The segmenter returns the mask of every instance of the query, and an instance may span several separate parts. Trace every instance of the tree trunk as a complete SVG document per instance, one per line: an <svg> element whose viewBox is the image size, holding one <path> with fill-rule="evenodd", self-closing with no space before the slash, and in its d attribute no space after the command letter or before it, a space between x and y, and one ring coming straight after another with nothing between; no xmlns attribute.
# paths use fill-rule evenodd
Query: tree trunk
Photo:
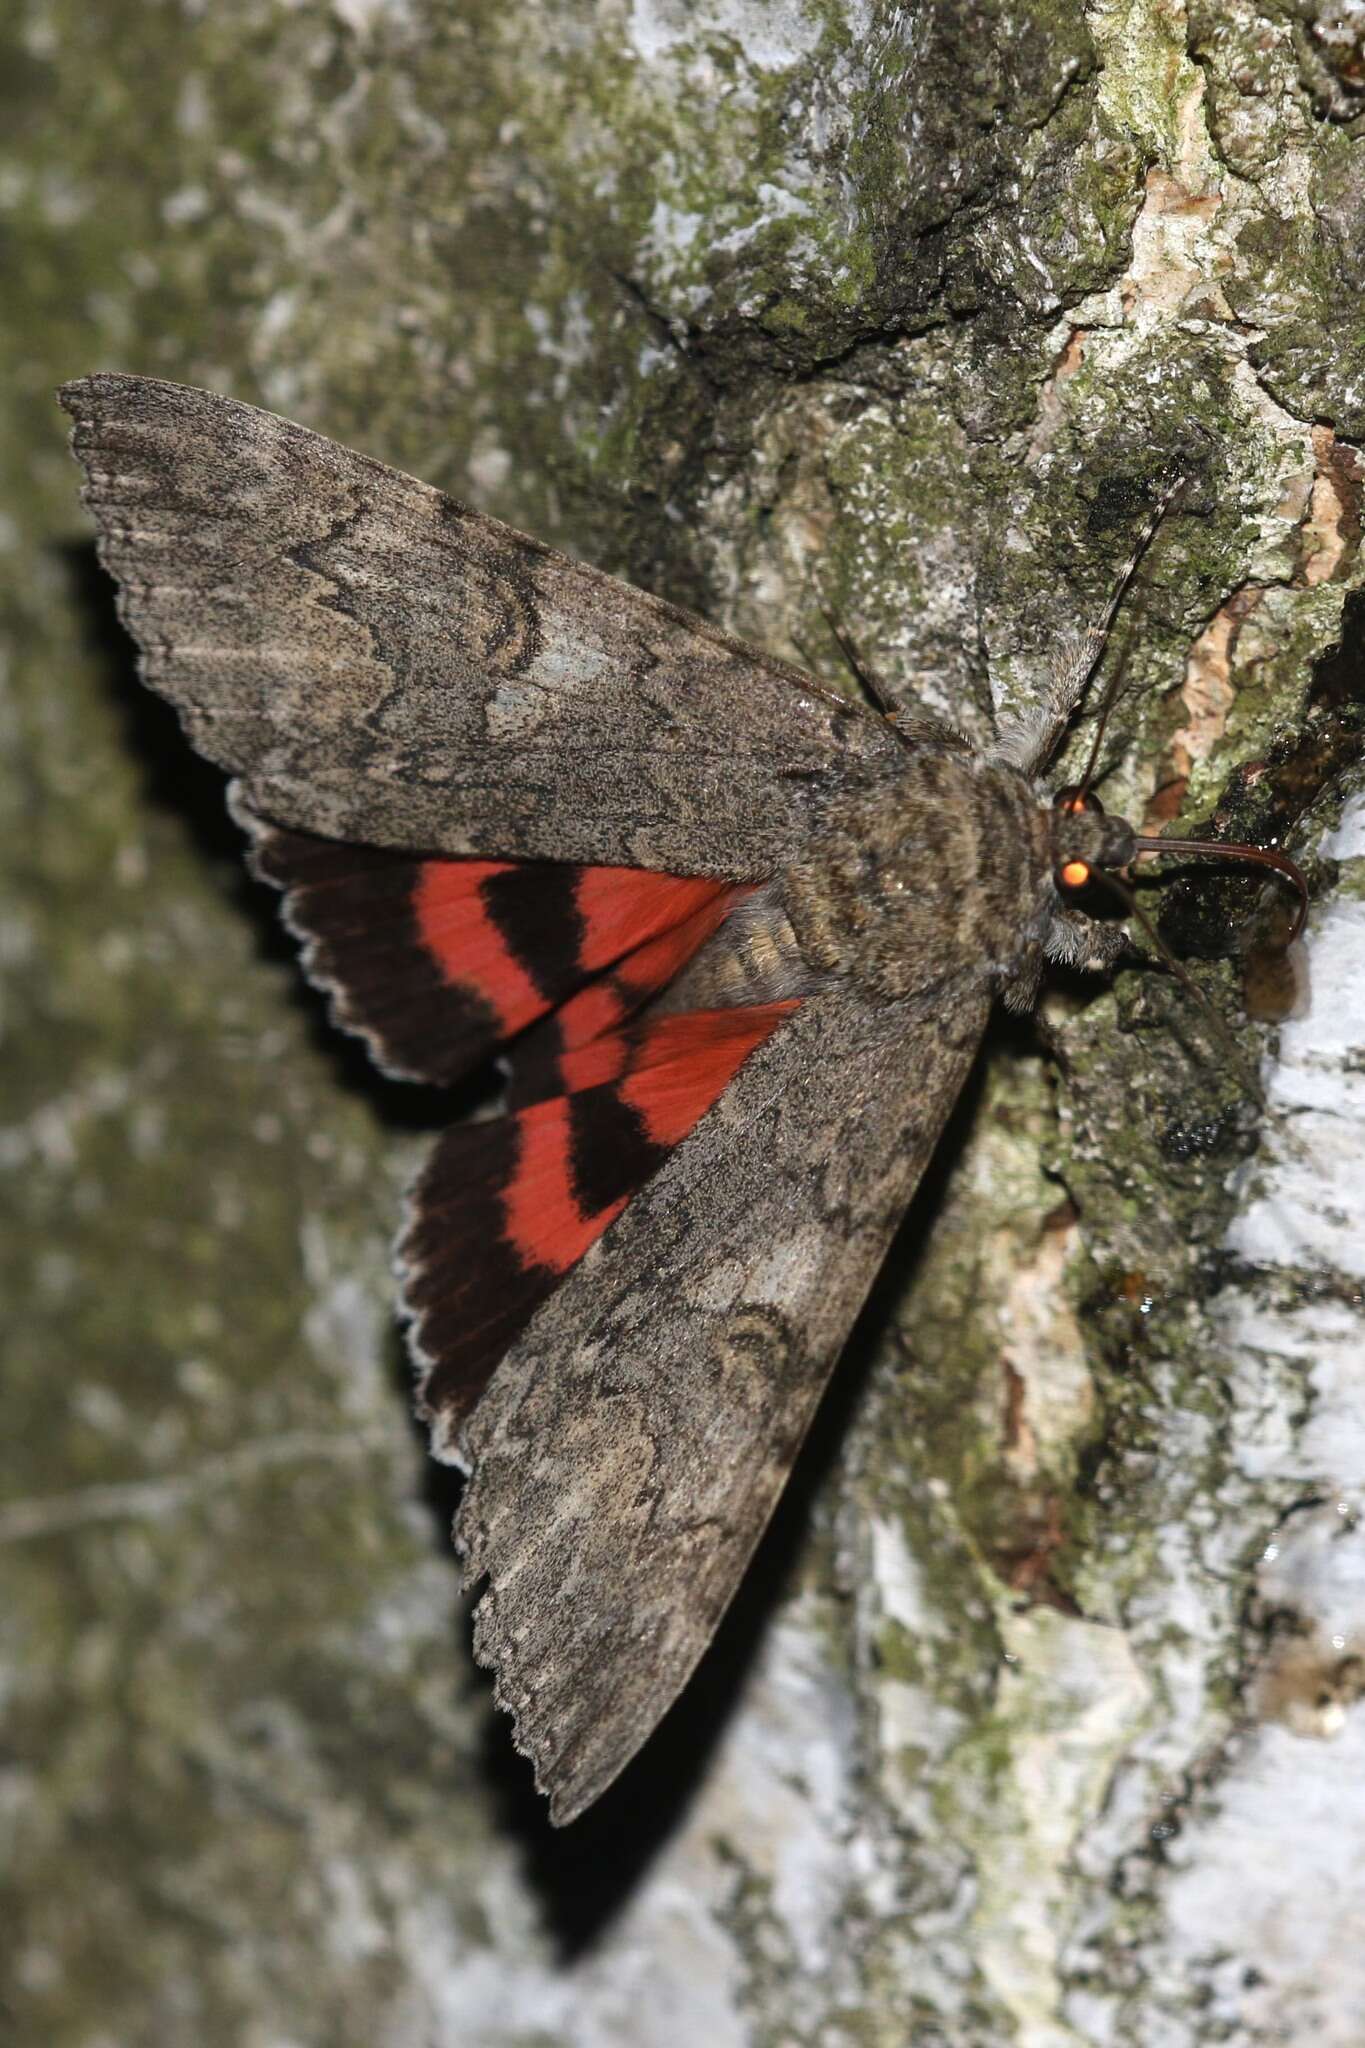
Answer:
<svg viewBox="0 0 1365 2048"><path fill-rule="evenodd" d="M850 0L254 0L236 6L13 0L0 157L7 239L4 790L4 1304L5 2010L15 2043L358 2048L1042 2048L1286 2042L1358 2048L1365 1983L1365 1314L1365 820L1359 540L1365 428L1365 31L1353 7ZM1290 845L1313 877L1306 1013L1265 1025L1269 891L1239 869L1165 890L1162 931L1266 1086L1262 1110L1204 1009L1149 967L1052 984L1034 1029L999 1026L873 1300L761 1559L694 1686L619 1789L567 1834L552 1833L470 1657L446 1532L452 1498L411 1431L385 1261L400 1191L442 1104L376 1078L303 992L266 894L243 881L218 779L137 684L90 548L51 387L95 368L142 369L263 403L423 476L841 681L832 612L897 699L946 713L973 733L1038 697L1051 653L1096 619L1149 506L1178 472L1189 478L1127 607L1126 687L1105 744L1105 803L1133 818Z"/></svg>

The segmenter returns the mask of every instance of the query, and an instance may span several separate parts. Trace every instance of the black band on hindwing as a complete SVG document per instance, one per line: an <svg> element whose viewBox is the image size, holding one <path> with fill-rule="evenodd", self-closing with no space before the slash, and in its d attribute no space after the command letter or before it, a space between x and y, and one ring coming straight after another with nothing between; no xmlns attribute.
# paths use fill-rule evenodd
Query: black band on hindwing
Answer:
<svg viewBox="0 0 1365 2048"><path fill-rule="evenodd" d="M536 864L534 891L525 887L526 868L515 867L484 880L479 891L487 911L517 962L549 1002L556 1003L585 979L582 958L587 932L576 901L576 869L570 865Z"/></svg>

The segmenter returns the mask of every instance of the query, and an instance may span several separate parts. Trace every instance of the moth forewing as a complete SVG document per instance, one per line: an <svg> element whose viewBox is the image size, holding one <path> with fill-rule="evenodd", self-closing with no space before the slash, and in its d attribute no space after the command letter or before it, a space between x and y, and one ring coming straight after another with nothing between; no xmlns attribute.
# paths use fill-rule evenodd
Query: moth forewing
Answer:
<svg viewBox="0 0 1365 2048"><path fill-rule="evenodd" d="M681 874L759 880L800 849L823 790L895 753L886 722L693 616L586 566L369 458L251 406L157 379L104 374L62 386L104 565L119 584L122 615L142 654L143 679L174 703L195 746L242 781L245 800L265 819L323 836L424 853L640 866Z"/></svg>
<svg viewBox="0 0 1365 2048"><path fill-rule="evenodd" d="M989 1006L981 991L953 990L940 1003L869 1004L846 987L810 998L743 1067L729 1090L541 1309L497 1370L464 1432L463 1449L472 1474L454 1532L471 1583L482 1585L475 1640L559 1823L573 1819L625 1766L686 1681L730 1600L783 1486L829 1374L970 1066Z"/></svg>

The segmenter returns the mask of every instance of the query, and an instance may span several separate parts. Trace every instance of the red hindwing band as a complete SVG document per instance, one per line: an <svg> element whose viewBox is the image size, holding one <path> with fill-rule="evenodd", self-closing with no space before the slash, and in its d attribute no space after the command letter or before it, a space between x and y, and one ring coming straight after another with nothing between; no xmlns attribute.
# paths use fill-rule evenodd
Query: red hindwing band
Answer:
<svg viewBox="0 0 1365 2048"><path fill-rule="evenodd" d="M741 1064L796 1004L649 1016L646 1007L685 967L747 889L741 885L620 868L417 857L287 831L249 817L257 873L285 891L285 916L305 943L308 972L329 992L338 1021L365 1036L381 1066L416 1079L449 1083L510 1040L513 1069L506 1115L454 1127L440 1140L416 1188L400 1251L407 1311L423 1373L421 1400L441 1443L475 1403L497 1363L541 1303L724 1092Z"/></svg>
<svg viewBox="0 0 1365 2048"><path fill-rule="evenodd" d="M797 1005L790 1000L761 1007L672 1015L634 1025L583 1046L563 1059L567 1093L537 1100L502 1118L453 1128L441 1139L415 1192L411 1221L400 1250L416 1348L426 1367L420 1402L442 1440L472 1408L502 1354L553 1288L720 1097L742 1063Z"/></svg>
<svg viewBox="0 0 1365 2048"><path fill-rule="evenodd" d="M285 892L285 916L305 946L305 963L312 979L329 993L338 1023L364 1036L385 1070L423 1081L451 1083L533 1024L580 995L588 1001L576 1028L589 1036L610 1027L666 985L722 918L738 892L733 885L631 869L429 858L336 842L248 818L256 873ZM595 989L594 978L630 956L629 976Z"/></svg>

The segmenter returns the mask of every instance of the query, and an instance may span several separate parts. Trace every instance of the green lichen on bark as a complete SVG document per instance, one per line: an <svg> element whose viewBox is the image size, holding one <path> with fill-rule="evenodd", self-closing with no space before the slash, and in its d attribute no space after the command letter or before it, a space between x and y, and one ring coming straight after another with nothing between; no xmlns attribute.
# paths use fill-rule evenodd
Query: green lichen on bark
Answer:
<svg viewBox="0 0 1365 2048"><path fill-rule="evenodd" d="M454 1630L455 1584L406 1427L383 1260L412 1133L392 1090L368 1088L297 994L263 902L236 882L213 788L135 695L87 558L51 386L94 367L140 368L270 403L841 676L829 608L893 690L985 733L993 704L1027 701L1065 633L1090 623L1153 495L1182 467L1191 491L1152 555L1105 794L1137 814L1166 786L1165 815L1313 842L1359 752L1352 676L1305 700L1358 573L1365 368L1365 173L1353 74L1304 7L847 5L821 0L447 5L261 0L228 9L22 0L0 74L5 376L4 977L7 1443L4 1504L7 1805L5 2013L19 2041L473 2041L480 2048L673 2039L623 1991L639 1954L698 2039L835 2044L1086 2040L1077 1987L1135 2044L1145 2017L1125 1956L1160 1932L1162 1869L1149 1830L1189 1808L1191 1758L1213 1779L1246 1659L1238 1573L1287 1496L1233 1470L1239 1399L1207 1307L1236 1284L1221 1248L1256 1126L1202 1020L1145 973L1050 999L1048 1062L1019 1034L999 1036L880 1309L881 1350L804 1568L814 1650L829 1636L827 1705L854 1688L858 1729L826 1792L777 1712L772 1829L706 1801L591 1968L568 1969L537 1921L575 1882L519 1876L503 1802L481 1788L483 1697ZM1201 916L1176 895L1169 928L1223 1014L1234 1014L1232 939L1254 893L1242 885ZM1203 1643L1159 1597L1194 1586ZM652 1898L703 1898L682 1932Z"/></svg>

